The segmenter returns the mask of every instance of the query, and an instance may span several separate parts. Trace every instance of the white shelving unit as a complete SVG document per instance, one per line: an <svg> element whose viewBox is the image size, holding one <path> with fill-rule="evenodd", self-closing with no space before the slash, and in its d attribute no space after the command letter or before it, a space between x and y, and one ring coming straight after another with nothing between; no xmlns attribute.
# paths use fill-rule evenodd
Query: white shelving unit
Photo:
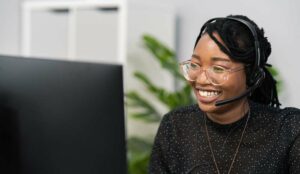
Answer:
<svg viewBox="0 0 300 174"><path fill-rule="evenodd" d="M84 56L94 56L94 60L86 60L89 61L102 61L115 62L123 64L126 62L126 34L127 30L126 4L126 0L114 1L90 1L86 0L84 1L24 1L22 8L22 45L21 47L22 55L26 56L51 57L62 57L67 58L70 60L82 60ZM103 32L100 27L101 23L97 26L101 29L97 33L92 33L88 32L84 33L79 33L80 22L85 23L84 19L80 20L80 17L85 15L90 21L92 17L94 21L91 20L92 28L98 25L93 25L93 22L96 23L100 20L107 22L114 16L114 28L117 29L115 33L110 33L114 36L117 36L113 44L107 45L115 50L113 52L117 52L113 57L105 55L96 55L80 54L79 50L81 49L80 40L80 35L89 34L97 35ZM65 28L59 31L65 30L65 37L60 40L65 41L65 45L60 46L57 50L65 46L64 53L52 54L54 52L53 47L56 47L59 42L48 45L42 42L45 45L43 49L34 48L34 35L37 35L41 32L34 32L35 28L43 28L43 25L36 24L34 13L37 13L36 16L45 12L51 12L55 17L55 13L65 13L64 17L65 19L64 23L66 23ZM104 11L112 11L113 14L107 15L108 19L103 19L106 17L101 17L100 15L96 14L99 9ZM40 47L41 39L48 40L42 37L45 36L51 36L51 31L45 31L49 32L39 36L40 42L36 44ZM53 27L53 30L62 27L54 22L54 26L50 26L43 30L46 30ZM47 19L41 19L40 22L47 26ZM88 17L88 11L95 11L92 14ZM102 43L103 52L110 48L105 48ZM94 48L94 50L90 52L96 52L98 48ZM48 18L51 19L51 17L48 13ZM99 42L95 41L95 44L99 44ZM110 60L105 60L108 56ZM104 30L109 31L109 28ZM50 19L49 23L51 23ZM89 50L85 51L89 52Z"/></svg>
<svg viewBox="0 0 300 174"><path fill-rule="evenodd" d="M135 71L140 71L146 74L153 82L161 87L174 91L174 80L170 74L162 69L161 66L145 48L142 41L142 35L147 34L154 36L168 46L175 50L175 37L176 19L175 10L168 4L143 0L122 0L118 1L106 0L69 1L30 1L24 2L22 9L22 52L24 56L63 59L81 61L116 63L124 65L124 81L125 91L132 90L136 90L156 106L161 109L161 113L165 113L168 108L161 107L160 103L151 95L145 92L145 87L132 76ZM157 130L151 125L142 125L138 122L128 119L128 135L139 134L152 134ZM130 112L130 107L127 111Z"/></svg>

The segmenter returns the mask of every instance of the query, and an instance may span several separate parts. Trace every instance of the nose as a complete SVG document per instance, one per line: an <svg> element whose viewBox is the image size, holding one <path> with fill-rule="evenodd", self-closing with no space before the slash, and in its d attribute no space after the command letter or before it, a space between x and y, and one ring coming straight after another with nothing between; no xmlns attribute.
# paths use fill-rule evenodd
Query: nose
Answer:
<svg viewBox="0 0 300 174"><path fill-rule="evenodd" d="M207 76L206 71L207 70L203 70L198 72L200 73L197 75L196 81L195 79L196 83L203 85L210 84L210 82Z"/></svg>

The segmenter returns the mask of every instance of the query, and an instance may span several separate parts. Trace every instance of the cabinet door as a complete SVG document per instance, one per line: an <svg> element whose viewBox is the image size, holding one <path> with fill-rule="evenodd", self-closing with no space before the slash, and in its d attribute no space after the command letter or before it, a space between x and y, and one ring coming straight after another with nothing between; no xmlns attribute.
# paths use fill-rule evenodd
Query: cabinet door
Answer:
<svg viewBox="0 0 300 174"><path fill-rule="evenodd" d="M63 11L56 11L44 10L42 11L38 10L31 13L32 18L31 19L31 29L30 33L31 37L31 42L30 55L39 57L56 58L66 58L68 55L68 14L69 14L67 10Z"/></svg>
<svg viewBox="0 0 300 174"><path fill-rule="evenodd" d="M117 62L118 60L117 56L119 56L118 51L119 50L118 46L118 13L117 9L112 8L108 9L98 8L100 9L81 9L77 11L76 35L76 55L77 59L89 61L100 62Z"/></svg>

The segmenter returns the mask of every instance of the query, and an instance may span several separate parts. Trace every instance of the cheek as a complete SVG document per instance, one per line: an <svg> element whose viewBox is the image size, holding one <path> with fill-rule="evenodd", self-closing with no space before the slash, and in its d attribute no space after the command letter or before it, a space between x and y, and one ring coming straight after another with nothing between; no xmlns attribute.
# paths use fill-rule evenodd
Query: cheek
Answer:
<svg viewBox="0 0 300 174"><path fill-rule="evenodd" d="M225 83L227 84L223 86L223 88L224 92L228 92L238 94L236 93L240 93L246 90L247 89L246 82L246 78L245 74L239 73L241 74L237 74L228 79L228 83Z"/></svg>

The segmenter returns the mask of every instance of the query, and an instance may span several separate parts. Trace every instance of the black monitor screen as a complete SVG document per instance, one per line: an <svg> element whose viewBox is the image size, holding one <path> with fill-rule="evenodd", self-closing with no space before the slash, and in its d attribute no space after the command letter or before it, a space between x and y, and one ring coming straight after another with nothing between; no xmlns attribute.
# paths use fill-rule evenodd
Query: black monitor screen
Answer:
<svg viewBox="0 0 300 174"><path fill-rule="evenodd" d="M124 122L123 85L122 76L122 66L118 65L75 62L53 60L0 56L0 139L0 172L27 174L121 174L126 173L126 156Z"/></svg>

